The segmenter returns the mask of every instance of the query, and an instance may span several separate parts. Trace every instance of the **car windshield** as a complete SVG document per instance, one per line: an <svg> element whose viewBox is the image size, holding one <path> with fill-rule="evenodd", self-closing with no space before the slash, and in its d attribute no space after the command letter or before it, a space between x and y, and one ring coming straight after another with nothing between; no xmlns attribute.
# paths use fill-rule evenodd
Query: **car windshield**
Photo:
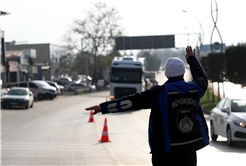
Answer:
<svg viewBox="0 0 246 166"><path fill-rule="evenodd" d="M8 93L7 95L18 95L23 96L27 95L27 91L23 89L11 89Z"/></svg>
<svg viewBox="0 0 246 166"><path fill-rule="evenodd" d="M112 71L111 76L111 82L118 83L141 83L142 73L142 69L133 69L117 68L112 68L111 73Z"/></svg>
<svg viewBox="0 0 246 166"><path fill-rule="evenodd" d="M232 100L232 112L246 112L246 100L236 99L238 100Z"/></svg>
<svg viewBox="0 0 246 166"><path fill-rule="evenodd" d="M36 84L41 87L49 87L51 86L47 83L42 81L35 81L35 85Z"/></svg>

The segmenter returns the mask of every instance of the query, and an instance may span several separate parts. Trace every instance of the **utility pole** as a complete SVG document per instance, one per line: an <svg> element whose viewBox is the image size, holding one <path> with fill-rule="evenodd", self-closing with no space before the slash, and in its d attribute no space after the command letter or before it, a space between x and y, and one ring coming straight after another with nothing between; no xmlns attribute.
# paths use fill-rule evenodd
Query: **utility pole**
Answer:
<svg viewBox="0 0 246 166"><path fill-rule="evenodd" d="M0 60L1 70L3 70L2 67L4 67L5 73L4 71L0 71L4 73L3 74L0 80L2 81L1 88L4 87L6 87L7 82L9 82L9 73L7 68L9 67L8 64L7 62L6 64L5 49L5 38L4 31L0 31L0 48L1 56ZM0 16L9 15L10 13L2 11L0 11ZM1 30L1 26L0 28Z"/></svg>
<svg viewBox="0 0 246 166"><path fill-rule="evenodd" d="M84 52L83 47L83 38L81 38L81 49L82 55L85 55L85 67L86 81L86 87L88 87L88 52Z"/></svg>

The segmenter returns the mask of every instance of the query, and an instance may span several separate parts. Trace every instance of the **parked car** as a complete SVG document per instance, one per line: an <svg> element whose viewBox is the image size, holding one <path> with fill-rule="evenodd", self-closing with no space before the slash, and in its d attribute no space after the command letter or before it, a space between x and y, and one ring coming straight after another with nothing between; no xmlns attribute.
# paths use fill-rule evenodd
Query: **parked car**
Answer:
<svg viewBox="0 0 246 166"><path fill-rule="evenodd" d="M60 86L55 82L51 81L44 81L46 82L51 86L56 88L57 95L58 94L62 93L61 92Z"/></svg>
<svg viewBox="0 0 246 166"><path fill-rule="evenodd" d="M20 106L25 107L27 110L30 106L31 108L33 107L34 99L33 93L27 88L14 87L12 88L11 88L9 92L8 92L6 96L3 100L3 108L9 107Z"/></svg>
<svg viewBox="0 0 246 166"><path fill-rule="evenodd" d="M81 82L86 82L88 79L88 82L91 82L92 80L91 76L88 75L86 78L86 75L80 75L82 74L78 75L78 80Z"/></svg>
<svg viewBox="0 0 246 166"><path fill-rule="evenodd" d="M73 82L75 83L71 83L65 86L65 91L70 92L92 92L96 90L95 86L93 85L88 86L90 87L86 87L86 85L81 83L77 83Z"/></svg>
<svg viewBox="0 0 246 166"><path fill-rule="evenodd" d="M0 94L0 96L3 96L7 94L8 92L9 91L5 89L1 89Z"/></svg>
<svg viewBox="0 0 246 166"><path fill-rule="evenodd" d="M234 146L236 142L246 142L246 100L244 99L233 98L229 97L225 97L218 103L216 107L212 109L210 117L210 128L212 140L216 142L218 135L220 135L224 137L227 137L227 144L230 146Z"/></svg>
<svg viewBox="0 0 246 166"><path fill-rule="evenodd" d="M68 77L64 77L60 78L57 78L52 81L57 82L57 84L63 85L64 86L68 84L72 83L72 79Z"/></svg>
<svg viewBox="0 0 246 166"><path fill-rule="evenodd" d="M63 92L64 90L64 86L57 84L60 90L60 92Z"/></svg>
<svg viewBox="0 0 246 166"><path fill-rule="evenodd" d="M22 87L29 88L32 92L34 96L34 98L36 98L40 100L44 100L42 99L47 98L52 99L57 96L56 88L55 88L51 86L47 83L46 82L41 80L36 80L38 81L28 81L20 82L8 83L7 86L8 88L17 87Z"/></svg>
<svg viewBox="0 0 246 166"><path fill-rule="evenodd" d="M56 88L55 88L51 86L47 83L45 81L39 80L35 80L37 81L24 82L18 83L19 87L28 87L33 93L35 98L40 99L38 100L43 100L44 98L48 98L52 100L53 98L57 96Z"/></svg>
<svg viewBox="0 0 246 166"><path fill-rule="evenodd" d="M9 92L5 89L1 89L0 93L1 101L1 109L3 106L3 99L7 96L5 95Z"/></svg>

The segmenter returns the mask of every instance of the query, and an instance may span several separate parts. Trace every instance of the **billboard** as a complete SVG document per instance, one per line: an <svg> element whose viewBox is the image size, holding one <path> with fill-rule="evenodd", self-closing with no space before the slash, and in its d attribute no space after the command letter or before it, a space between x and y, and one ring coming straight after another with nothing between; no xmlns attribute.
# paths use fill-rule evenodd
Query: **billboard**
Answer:
<svg viewBox="0 0 246 166"><path fill-rule="evenodd" d="M149 49L168 48L174 48L175 46L175 39L174 35L163 35L159 36L144 36L126 37L116 37L115 40L115 49L118 50L137 49Z"/></svg>

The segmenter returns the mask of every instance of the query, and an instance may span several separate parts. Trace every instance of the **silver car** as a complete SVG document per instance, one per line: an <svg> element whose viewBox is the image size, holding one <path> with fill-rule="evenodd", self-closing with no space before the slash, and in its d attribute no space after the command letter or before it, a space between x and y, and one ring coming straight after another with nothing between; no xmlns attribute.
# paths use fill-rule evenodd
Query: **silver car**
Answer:
<svg viewBox="0 0 246 166"><path fill-rule="evenodd" d="M14 87L12 88L11 88L9 92L8 92L6 96L3 100L3 108L10 107L14 107L18 106L25 107L27 110L30 106L32 109L34 101L34 96L31 91L28 88Z"/></svg>
<svg viewBox="0 0 246 166"><path fill-rule="evenodd" d="M210 117L210 125L211 137L213 141L216 141L219 134L220 135L224 137L227 137L227 142L229 146L233 146L238 142L246 142L246 100L244 99L233 98L225 97L218 103L216 107L212 109Z"/></svg>
<svg viewBox="0 0 246 166"><path fill-rule="evenodd" d="M95 86L93 85L89 85L91 86L86 87L86 85L81 83L77 83L73 82L75 83L71 83L67 85L65 85L65 91L70 92L92 92L96 90Z"/></svg>

